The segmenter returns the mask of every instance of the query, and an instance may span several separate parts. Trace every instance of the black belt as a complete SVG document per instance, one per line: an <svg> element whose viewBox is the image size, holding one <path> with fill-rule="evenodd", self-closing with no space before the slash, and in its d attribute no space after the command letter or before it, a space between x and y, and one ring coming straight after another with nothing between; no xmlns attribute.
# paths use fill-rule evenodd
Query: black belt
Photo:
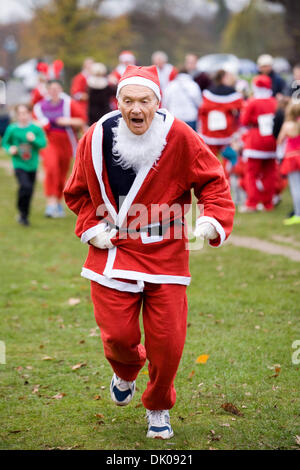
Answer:
<svg viewBox="0 0 300 470"><path fill-rule="evenodd" d="M116 225L104 218L103 221L107 222L112 229L115 229L122 233L137 233L142 232L147 233L149 237L154 236L163 236L167 230L169 228L174 225L182 226L185 224L184 223L181 219L177 219L173 220L166 224L160 223L151 224L151 225L139 228L133 229L123 228Z"/></svg>

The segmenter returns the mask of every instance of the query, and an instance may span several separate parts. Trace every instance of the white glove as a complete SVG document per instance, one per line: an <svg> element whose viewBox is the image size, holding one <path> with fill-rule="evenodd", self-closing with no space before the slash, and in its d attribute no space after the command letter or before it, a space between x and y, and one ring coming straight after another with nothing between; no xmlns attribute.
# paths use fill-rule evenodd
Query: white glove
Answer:
<svg viewBox="0 0 300 470"><path fill-rule="evenodd" d="M207 222L204 222L199 224L196 228L194 232L194 237L199 237L210 240L216 239L219 235L215 228L211 223Z"/></svg>
<svg viewBox="0 0 300 470"><path fill-rule="evenodd" d="M118 230L114 229L109 230L109 226L106 224L99 224L101 231L100 233L99 233L94 237L89 240L89 243L96 247L100 249L110 249L114 246L111 242L111 238L112 238L116 235L117 231Z"/></svg>

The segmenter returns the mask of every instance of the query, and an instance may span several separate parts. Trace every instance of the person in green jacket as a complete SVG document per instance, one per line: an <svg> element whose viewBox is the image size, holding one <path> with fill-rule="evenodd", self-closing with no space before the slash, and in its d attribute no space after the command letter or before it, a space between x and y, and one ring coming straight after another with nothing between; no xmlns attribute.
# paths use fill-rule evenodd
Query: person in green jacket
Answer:
<svg viewBox="0 0 300 470"><path fill-rule="evenodd" d="M32 114L29 106L21 104L16 106L16 121L8 126L3 137L2 145L8 154L12 157L12 161L19 188L18 187L17 207L19 212L18 221L21 225L28 226L29 222L28 218L30 209L30 205L34 189L36 174L39 162L39 150L47 145L47 141L43 129L32 122Z"/></svg>

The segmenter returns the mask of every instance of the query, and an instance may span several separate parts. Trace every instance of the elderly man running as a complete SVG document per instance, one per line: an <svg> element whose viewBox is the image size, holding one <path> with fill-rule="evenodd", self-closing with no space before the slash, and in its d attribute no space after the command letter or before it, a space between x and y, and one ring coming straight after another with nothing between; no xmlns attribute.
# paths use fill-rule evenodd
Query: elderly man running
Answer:
<svg viewBox="0 0 300 470"><path fill-rule="evenodd" d="M149 381L142 397L148 421L147 437L167 439L173 436L169 413L176 400L174 381L182 354L186 335L187 304L186 289L190 282L188 243L184 216L191 203L192 187L202 212L196 224L195 236L208 239L212 246L220 246L232 230L234 210L227 181L219 161L191 128L159 106L161 94L156 67L128 66L118 85L117 96L119 109L102 117L85 135L80 142L73 171L64 192L67 205L77 214L76 233L84 243L90 243L89 252L81 275L91 280L91 291L96 321L100 328L105 354L114 372L110 388L112 400L118 405L127 405L133 398L137 376L148 358ZM141 344L139 317L142 308L146 344Z"/></svg>

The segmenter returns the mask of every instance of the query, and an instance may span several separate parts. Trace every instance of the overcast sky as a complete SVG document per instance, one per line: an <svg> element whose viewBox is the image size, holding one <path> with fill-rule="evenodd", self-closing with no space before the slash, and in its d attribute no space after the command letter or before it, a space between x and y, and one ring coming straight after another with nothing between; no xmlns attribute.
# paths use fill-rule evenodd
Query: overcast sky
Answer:
<svg viewBox="0 0 300 470"><path fill-rule="evenodd" d="M30 19L30 0L0 0L0 23L7 23L21 19ZM126 12L131 3L131 0L105 0L104 3L105 12L110 11L116 11L116 10L120 13ZM249 2L249 0L226 0L229 7L235 10L239 10ZM185 3L185 9L188 4L193 6L192 10L193 10L192 14L195 14L197 7L200 8L202 3L202 9L204 0L183 0L183 3Z"/></svg>

